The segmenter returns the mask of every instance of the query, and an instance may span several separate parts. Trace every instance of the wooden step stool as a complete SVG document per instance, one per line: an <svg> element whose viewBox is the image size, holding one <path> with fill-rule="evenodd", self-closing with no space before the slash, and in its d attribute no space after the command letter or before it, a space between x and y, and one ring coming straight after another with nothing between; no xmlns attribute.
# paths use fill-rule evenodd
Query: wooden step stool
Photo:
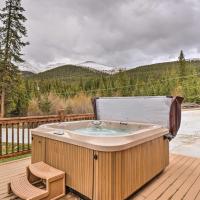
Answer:
<svg viewBox="0 0 200 200"><path fill-rule="evenodd" d="M43 199L44 198L48 196L48 191L46 190L40 189L36 187L29 183L29 182L26 176L19 176L14 178L13 178L10 184L11 189L14 194L22 199L31 200Z"/></svg>
<svg viewBox="0 0 200 200"><path fill-rule="evenodd" d="M19 197L26 200L51 200L58 199L64 196L65 194L65 173L44 163L45 162L40 162L29 165L27 169L27 176L18 176L12 179L10 185L10 187L11 191ZM41 189L36 187L31 184L31 179L34 178L32 177L41 179L45 181L46 183L46 189Z"/></svg>

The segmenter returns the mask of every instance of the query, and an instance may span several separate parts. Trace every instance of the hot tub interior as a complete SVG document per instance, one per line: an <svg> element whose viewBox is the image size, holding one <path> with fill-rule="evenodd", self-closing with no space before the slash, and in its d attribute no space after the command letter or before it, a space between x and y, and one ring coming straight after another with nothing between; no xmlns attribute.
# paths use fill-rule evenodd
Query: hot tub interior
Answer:
<svg viewBox="0 0 200 200"><path fill-rule="evenodd" d="M68 130L78 134L84 135L101 136L118 136L130 134L139 130L145 129L150 127L154 125L147 124L135 123L118 122L106 121L94 120L90 120L92 121L84 121L68 122L53 124L48 125L48 127L59 130L56 132L60 133L63 133Z"/></svg>

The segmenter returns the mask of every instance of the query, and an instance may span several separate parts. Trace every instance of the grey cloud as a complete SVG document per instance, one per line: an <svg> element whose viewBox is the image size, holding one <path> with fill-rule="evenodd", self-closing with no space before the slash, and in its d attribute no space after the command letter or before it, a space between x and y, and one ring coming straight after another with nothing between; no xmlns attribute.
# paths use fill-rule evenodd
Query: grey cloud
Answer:
<svg viewBox="0 0 200 200"><path fill-rule="evenodd" d="M23 0L22 3L26 10L28 32L30 44L25 50L25 58L36 64L46 64L64 57L72 62L79 62L87 60L92 60L114 66L135 66L169 58L176 58L181 48L187 54L195 57L200 55L200 31L199 27L200 11L200 4L198 0L103 0L41 0ZM190 53L195 51L195 54Z"/></svg>

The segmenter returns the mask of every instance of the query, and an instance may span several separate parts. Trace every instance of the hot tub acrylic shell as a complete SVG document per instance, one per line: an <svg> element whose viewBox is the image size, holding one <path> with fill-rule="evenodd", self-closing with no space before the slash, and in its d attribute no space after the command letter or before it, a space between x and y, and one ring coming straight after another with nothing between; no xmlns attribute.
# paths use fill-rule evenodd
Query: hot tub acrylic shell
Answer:
<svg viewBox="0 0 200 200"><path fill-rule="evenodd" d="M66 185L78 192L91 199L98 200L121 200L127 198L155 176L165 169L169 162L169 141L163 136L167 134L168 130L156 125L136 123L129 123L129 125L137 126L141 127L138 130L126 135L114 137L105 137L87 136L78 134L73 130L73 126L90 123L92 121L71 122L42 126L32 131L33 140L32 143L32 163L37 162L42 160L48 164L66 172ZM53 133L63 126L65 131L65 135L57 135ZM70 131L70 126L72 127Z"/></svg>
<svg viewBox="0 0 200 200"><path fill-rule="evenodd" d="M97 120L98 122L102 122L103 126L111 128L119 128L123 129L125 128L129 130L127 133L119 135L96 135L82 134L77 131L77 129L93 126L93 122L96 120L87 120L86 121L64 122L60 123L56 123L43 125L33 130L37 135L61 141L61 142L65 142L99 151L108 151L110 152L123 150L136 145L152 139L161 136L166 135L169 131L165 128L163 128L159 125L150 124L144 123L137 123L131 122L127 123L114 121L101 120Z"/></svg>

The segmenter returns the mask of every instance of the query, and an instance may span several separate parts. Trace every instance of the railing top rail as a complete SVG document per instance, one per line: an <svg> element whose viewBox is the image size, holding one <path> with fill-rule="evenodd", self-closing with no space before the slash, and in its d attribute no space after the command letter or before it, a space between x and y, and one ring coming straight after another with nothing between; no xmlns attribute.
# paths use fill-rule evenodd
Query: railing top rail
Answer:
<svg viewBox="0 0 200 200"><path fill-rule="evenodd" d="M46 116L35 116L21 117L5 118L0 118L0 124L9 124L13 123L28 122L43 121L50 120L48 121L55 120L60 120L61 115L48 115ZM69 118L74 118L76 119L81 118L81 119L93 117L94 115L93 113L89 113L87 114L76 114L62 115L62 118L66 119Z"/></svg>

